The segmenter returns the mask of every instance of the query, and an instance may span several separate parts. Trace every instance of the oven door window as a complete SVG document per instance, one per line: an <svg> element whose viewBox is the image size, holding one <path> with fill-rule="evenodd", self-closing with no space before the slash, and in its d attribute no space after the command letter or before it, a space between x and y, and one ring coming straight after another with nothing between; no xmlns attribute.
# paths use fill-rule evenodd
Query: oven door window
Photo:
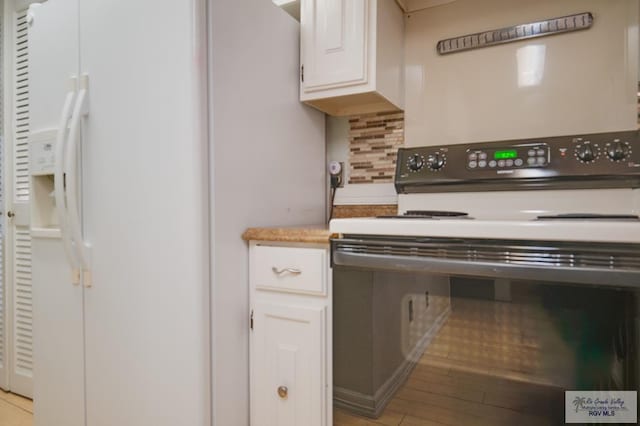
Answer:
<svg viewBox="0 0 640 426"><path fill-rule="evenodd" d="M385 424L401 424L494 425L555 425L565 423L565 391L638 391L638 354L638 291L629 286L612 285L604 280L599 284L548 279L516 278L498 272L494 276L398 270L392 268L334 265L333 350L335 424L350 424L367 418Z"/></svg>

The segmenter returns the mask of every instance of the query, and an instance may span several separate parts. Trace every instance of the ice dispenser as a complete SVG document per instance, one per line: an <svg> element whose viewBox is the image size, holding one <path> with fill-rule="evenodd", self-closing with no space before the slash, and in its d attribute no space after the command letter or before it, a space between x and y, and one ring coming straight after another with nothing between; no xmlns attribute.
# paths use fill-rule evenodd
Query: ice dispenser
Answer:
<svg viewBox="0 0 640 426"><path fill-rule="evenodd" d="M31 212L31 229L33 235L40 234L43 236L59 236L59 228L54 195L54 178L56 131L55 129L30 133L30 167L32 199Z"/></svg>

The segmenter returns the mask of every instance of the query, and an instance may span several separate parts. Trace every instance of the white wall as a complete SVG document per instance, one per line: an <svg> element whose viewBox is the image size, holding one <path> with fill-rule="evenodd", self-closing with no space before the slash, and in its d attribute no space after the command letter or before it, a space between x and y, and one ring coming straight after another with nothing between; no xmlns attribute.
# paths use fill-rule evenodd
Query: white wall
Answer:
<svg viewBox="0 0 640 426"><path fill-rule="evenodd" d="M348 117L338 117L326 116L326 161L327 165L332 161L337 161L343 163L343 180L345 186L349 179L349 151L348 132L349 128ZM327 189L327 219L330 215L331 193ZM327 172L327 180L326 184L328 189L330 186L330 176Z"/></svg>
<svg viewBox="0 0 640 426"><path fill-rule="evenodd" d="M636 96L638 65L638 0L459 0L453 3L411 14L406 23L406 146L417 146L612 131L636 128ZM587 11L593 12L594 26L587 30L521 41L497 46L440 56L436 51L436 43L442 39Z"/></svg>
<svg viewBox="0 0 640 426"><path fill-rule="evenodd" d="M349 117L335 117L327 116L326 124L327 156L327 164L331 161L336 161L343 162L344 166L344 186L337 191L334 204L339 205L370 204L397 204L397 195L393 184L389 183L365 184L366 183L353 184L349 184L350 165L349 158L349 142L348 138L349 130Z"/></svg>
<svg viewBox="0 0 640 426"><path fill-rule="evenodd" d="M248 424L249 407L248 349L249 329L248 282L248 246L240 237L247 226L290 225L323 222L325 215L325 132L324 114L298 103L299 23L267 0L210 0L212 75L212 182L214 203L212 207L213 275L212 307L213 311L212 365L213 377L213 408L214 424L218 426L243 426Z"/></svg>
<svg viewBox="0 0 640 426"><path fill-rule="evenodd" d="M327 155L327 162L334 161L344 162L344 178L345 182L348 182L349 176L349 169L348 165L349 155L349 143L348 139L349 125L349 117L337 117L327 116L326 121L326 133Z"/></svg>

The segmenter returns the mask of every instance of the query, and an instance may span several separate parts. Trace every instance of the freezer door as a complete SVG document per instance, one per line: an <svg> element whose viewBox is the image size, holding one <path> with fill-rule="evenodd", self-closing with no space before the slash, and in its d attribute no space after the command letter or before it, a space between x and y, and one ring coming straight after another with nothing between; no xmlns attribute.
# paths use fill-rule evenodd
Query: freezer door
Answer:
<svg viewBox="0 0 640 426"><path fill-rule="evenodd" d="M60 239L54 238L32 238L34 263L33 270L34 294L34 328L35 342L34 353L35 363L34 386L34 426L66 425L75 426L84 426L85 405L84 400L84 376L83 372L84 360L83 354L82 291L80 287L73 287L67 281L70 273Z"/></svg>
<svg viewBox="0 0 640 426"><path fill-rule="evenodd" d="M33 251L32 265L34 351L34 421L36 426L64 425L69 426L81 426L85 425L83 321L83 287L71 283L71 269L60 238L52 226L49 233L32 233L31 247ZM30 128L30 134L50 130L57 131L60 126L63 105L71 90L70 77L78 74L79 63L78 18L78 0L73 0L45 2L31 9L31 21L28 25L28 64L29 74L27 79ZM35 191L30 199L32 217L41 217L43 204L34 202ZM40 222L38 225L54 225ZM46 199L49 194L40 194Z"/></svg>

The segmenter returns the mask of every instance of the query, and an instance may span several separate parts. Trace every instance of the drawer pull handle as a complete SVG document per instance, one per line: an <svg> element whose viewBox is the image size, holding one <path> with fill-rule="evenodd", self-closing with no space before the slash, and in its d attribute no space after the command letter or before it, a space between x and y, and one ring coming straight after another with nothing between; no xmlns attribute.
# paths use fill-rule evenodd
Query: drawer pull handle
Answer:
<svg viewBox="0 0 640 426"><path fill-rule="evenodd" d="M285 273L289 273L293 275L299 275L303 272L301 270L293 268L284 268L280 269L276 267L272 267L272 271L277 275L281 275Z"/></svg>
<svg viewBox="0 0 640 426"><path fill-rule="evenodd" d="M279 388L278 386L277 392L280 398L283 399L287 399L288 395L288 388L285 386L280 386Z"/></svg>

